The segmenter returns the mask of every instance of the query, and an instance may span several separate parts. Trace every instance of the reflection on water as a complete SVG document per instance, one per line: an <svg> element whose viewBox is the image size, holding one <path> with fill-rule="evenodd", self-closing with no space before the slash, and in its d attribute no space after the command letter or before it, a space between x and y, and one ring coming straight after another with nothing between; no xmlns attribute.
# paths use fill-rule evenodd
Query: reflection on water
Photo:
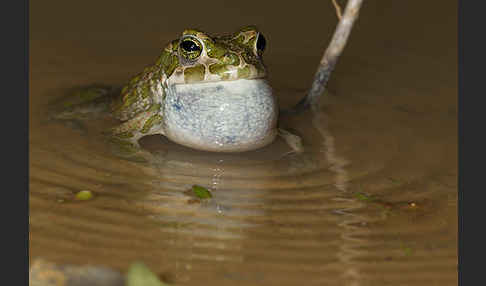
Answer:
<svg viewBox="0 0 486 286"><path fill-rule="evenodd" d="M322 147L316 150L310 149L301 154L289 154L283 142L277 142L267 148L242 156L238 154L211 154L178 148L182 150L170 150L157 160L158 164L144 169L148 175L158 179L151 181L154 189L163 188L165 193L159 194L154 191L138 202L145 207L149 205L159 214L150 216L162 224L173 226L163 230L175 234L182 240L171 241L170 249L185 249L185 252L178 252L175 258L175 273L178 281L190 281L190 270L194 268L192 261L205 261L213 263L248 263L248 258L265 249L268 261L278 260L287 272L292 271L293 266L297 260L318 259L320 255L315 256L305 251L308 243L319 246L319 242L315 240L315 236L320 235L321 230L313 231L309 228L297 227L312 236L300 238L296 225L304 226L310 222L314 225L329 224L319 213L331 210L337 206L321 204L343 191L345 171L333 145L333 138L319 119L323 116L320 111L309 116L318 131L313 134ZM189 189L192 184L196 184L209 187L214 195L212 200L198 204L190 204L184 191ZM293 234L293 238L288 240L278 236L272 237L272 229L278 233ZM306 186L312 189L308 192L299 189ZM252 246L246 245L245 241L252 241ZM323 192L321 188L326 188L329 192ZM260 279L264 279L266 275L262 273ZM283 245L275 246L280 240ZM282 145L279 152L278 144Z"/></svg>
<svg viewBox="0 0 486 286"><path fill-rule="evenodd" d="M152 10L129 3L116 3L120 9L113 13L113 3L96 4L97 10L89 9L95 5L85 1L75 9L92 15L92 22L79 24L77 13L59 3L54 5L67 13L48 12L49 6L32 3L30 130L30 257L47 259L61 265L100 265L124 272L134 260L142 260L159 275L176 285L291 285L453 285L457 282L457 199L456 88L454 67L455 44L449 50L448 29L423 22L429 4L419 1L409 1L398 4L367 2L357 26L330 82L330 89L320 109L310 113L280 118L281 127L301 136L305 149L304 153L294 154L281 138L265 148L239 154L216 154L192 150L175 144L160 135L142 138L142 146L157 155L151 164L131 162L114 157L99 136L100 131L115 123L96 119L80 130L45 120L47 102L59 97L70 87L99 82L118 85L155 58L162 44L158 39L170 39L186 27L167 15L162 19L152 14L170 4L152 3ZM271 72L270 81L277 91L281 106L287 107L297 102L307 86L322 51L315 38L319 28L312 24L319 9L282 6L282 17L291 16L304 8L306 17L291 27L261 22L255 12L239 15L229 12L235 27L248 22L262 25L269 40L268 56L265 62ZM187 17L219 32L229 32L212 19L188 10ZM196 184L210 188L212 200L197 202L187 190ZM96 196L90 201L74 201L74 193L90 189ZM329 13L325 25L332 28L335 19L332 5L320 7L323 13ZM267 16L274 13L272 5L259 3L259 12ZM386 20L398 32L377 34ZM144 46L135 40L118 44L130 34L144 40ZM123 21L140 14L146 15L140 23ZM414 12L416 21L404 23L402 18ZM160 21L172 21L165 30L160 28ZM296 42L289 41L289 31L295 32ZM217 9L231 9L215 2ZM425 38L417 30L428 31ZM417 50L413 43L420 43L421 49Z"/></svg>

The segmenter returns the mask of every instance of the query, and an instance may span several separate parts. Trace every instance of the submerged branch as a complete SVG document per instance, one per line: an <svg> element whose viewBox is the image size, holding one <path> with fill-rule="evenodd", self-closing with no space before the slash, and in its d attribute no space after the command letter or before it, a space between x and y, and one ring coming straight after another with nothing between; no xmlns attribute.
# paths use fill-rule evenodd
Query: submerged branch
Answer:
<svg viewBox="0 0 486 286"><path fill-rule="evenodd" d="M338 59L342 52L347 42L350 32L355 21L358 17L360 8L363 0L348 0L345 10L337 26L331 41L320 62L311 87L308 93L290 112L299 112L308 109L310 106L313 110L317 107L321 94L324 92L326 85Z"/></svg>

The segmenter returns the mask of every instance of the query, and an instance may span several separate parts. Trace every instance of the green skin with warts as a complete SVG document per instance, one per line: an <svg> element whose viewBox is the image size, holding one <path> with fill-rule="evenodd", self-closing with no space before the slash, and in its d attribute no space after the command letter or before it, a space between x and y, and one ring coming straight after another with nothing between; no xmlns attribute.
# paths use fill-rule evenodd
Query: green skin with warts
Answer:
<svg viewBox="0 0 486 286"><path fill-rule="evenodd" d="M141 137L154 134L164 134L163 118L164 114L163 106L167 90L173 85L223 81L232 81L240 79L260 79L266 77L266 71L262 59L262 51L257 49L256 42L260 33L254 26L247 26L232 34L217 37L213 37L199 30L189 29L184 31L179 39L173 40L162 50L161 54L153 65L147 67L140 73L136 75L124 86L119 94L111 96L108 105L108 109L112 116L120 120L121 124L109 130L106 134L111 137L111 141L125 148L131 145L136 151L139 147L138 141ZM180 45L184 41L191 41L200 49L193 51L187 51ZM91 90L86 90L85 94L77 93L82 99L83 104L90 98L98 98Z"/></svg>

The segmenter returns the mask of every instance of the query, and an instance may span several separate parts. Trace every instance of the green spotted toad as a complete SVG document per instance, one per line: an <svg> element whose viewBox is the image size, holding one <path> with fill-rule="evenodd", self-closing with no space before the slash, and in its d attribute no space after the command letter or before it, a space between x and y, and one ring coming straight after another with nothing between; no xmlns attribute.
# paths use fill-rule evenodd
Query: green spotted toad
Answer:
<svg viewBox="0 0 486 286"><path fill-rule="evenodd" d="M74 114L89 114L88 108L100 109L101 102L105 102L110 114L123 122L107 132L111 142L128 149L140 150L138 140L147 135L160 134L177 143L195 149L216 152L238 152L256 149L271 143L279 132L277 128L278 108L276 99L266 79L266 69L261 59L266 45L265 37L252 25L229 35L212 37L201 31L193 29L185 30L179 38L170 42L162 51L161 55L152 66L147 67L128 82L120 91L108 97L108 89L93 88L77 94L85 99L73 100L77 103L56 116L60 118L72 118Z"/></svg>

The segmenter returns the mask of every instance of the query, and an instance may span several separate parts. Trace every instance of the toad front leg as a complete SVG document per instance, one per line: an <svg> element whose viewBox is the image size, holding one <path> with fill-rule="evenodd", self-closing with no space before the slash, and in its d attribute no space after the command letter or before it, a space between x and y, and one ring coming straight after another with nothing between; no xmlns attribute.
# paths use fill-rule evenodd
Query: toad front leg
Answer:
<svg viewBox="0 0 486 286"><path fill-rule="evenodd" d="M148 110L140 113L133 118L103 133L108 137L108 141L114 145L116 154L125 157L131 158L135 156L138 157L140 156L148 160L147 156L152 156L149 152L142 150L139 144L139 139L147 135L164 134L162 126L162 117L160 114L160 105L158 104L153 106Z"/></svg>
<svg viewBox="0 0 486 286"><path fill-rule="evenodd" d="M302 139L297 135L293 134L286 130L279 127L278 131L278 135L283 139L284 139L287 144L287 145L293 150L285 154L294 154L292 153L298 154L302 153L304 150L303 144L302 143Z"/></svg>

